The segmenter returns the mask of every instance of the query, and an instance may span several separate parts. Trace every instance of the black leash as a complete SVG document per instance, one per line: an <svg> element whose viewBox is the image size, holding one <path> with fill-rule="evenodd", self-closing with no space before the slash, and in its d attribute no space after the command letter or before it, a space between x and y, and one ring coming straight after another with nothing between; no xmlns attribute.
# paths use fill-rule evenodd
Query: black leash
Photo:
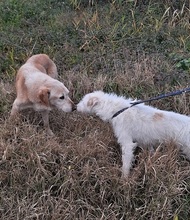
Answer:
<svg viewBox="0 0 190 220"><path fill-rule="evenodd" d="M161 99L172 96L179 95L181 94L190 92L190 87L188 88L186 88L182 90L178 90L174 92L172 92L165 94L160 95L146 100L142 100L130 103L131 105L131 106L124 108L115 113L112 117L112 119L119 115L120 114L124 111L127 110L127 109L139 104L152 101Z"/></svg>
<svg viewBox="0 0 190 220"><path fill-rule="evenodd" d="M133 106L129 106L129 107L124 108L116 112L112 117L112 119L119 115L120 114L124 111Z"/></svg>

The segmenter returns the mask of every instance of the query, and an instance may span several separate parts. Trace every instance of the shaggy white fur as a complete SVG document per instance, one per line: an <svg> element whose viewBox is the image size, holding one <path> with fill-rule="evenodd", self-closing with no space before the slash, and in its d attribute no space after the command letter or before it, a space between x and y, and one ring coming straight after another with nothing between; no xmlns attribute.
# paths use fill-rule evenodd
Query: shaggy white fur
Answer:
<svg viewBox="0 0 190 220"><path fill-rule="evenodd" d="M154 144L158 142L160 143L167 142L171 141L181 148L182 152L190 159L190 117L184 115L169 111L165 111L161 110L142 104L137 105L129 108L117 116L113 118L112 117L116 112L126 107L129 107L134 100L125 98L114 94L108 94L101 91L97 91L85 95L82 100L78 103L77 108L78 111L84 113L93 113L98 116L104 121L108 121L112 124L115 135L117 137L118 141L122 148L122 161L123 165L122 167L123 175L127 176L129 173L133 159L133 152L138 143L142 146L150 145Z"/></svg>

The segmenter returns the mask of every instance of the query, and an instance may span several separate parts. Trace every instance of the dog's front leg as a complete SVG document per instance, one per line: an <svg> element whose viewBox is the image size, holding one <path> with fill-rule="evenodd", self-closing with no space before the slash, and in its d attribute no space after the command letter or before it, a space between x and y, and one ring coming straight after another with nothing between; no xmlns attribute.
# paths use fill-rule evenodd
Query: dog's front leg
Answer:
<svg viewBox="0 0 190 220"><path fill-rule="evenodd" d="M47 110L45 110L41 112L42 117L44 125L44 127L46 130L48 135L53 136L54 134L50 128L49 123L49 111Z"/></svg>
<svg viewBox="0 0 190 220"><path fill-rule="evenodd" d="M16 98L15 100L12 107L11 112L10 116L11 114L11 118L16 115L18 115L18 114L20 110L20 103Z"/></svg>
<svg viewBox="0 0 190 220"><path fill-rule="evenodd" d="M134 155L133 153L135 148L136 148L137 144L132 142L124 142L126 143L122 144L122 161L123 165L122 166L122 173L124 177L127 177L129 174L133 159Z"/></svg>

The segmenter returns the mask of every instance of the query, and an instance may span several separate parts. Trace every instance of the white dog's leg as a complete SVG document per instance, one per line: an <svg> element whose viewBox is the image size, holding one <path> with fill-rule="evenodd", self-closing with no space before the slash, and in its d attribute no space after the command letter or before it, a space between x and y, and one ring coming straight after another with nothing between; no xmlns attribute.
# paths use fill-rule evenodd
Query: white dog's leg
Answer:
<svg viewBox="0 0 190 220"><path fill-rule="evenodd" d="M48 135L53 136L54 134L50 128L49 123L49 111L47 110L43 110L45 111L41 111L42 118L43 120L44 126L46 130Z"/></svg>
<svg viewBox="0 0 190 220"><path fill-rule="evenodd" d="M134 155L134 149L136 148L137 144L138 143L128 142L124 144L122 144L122 164L123 162L122 169L122 173L124 177L127 177L129 174L131 166L133 161Z"/></svg>

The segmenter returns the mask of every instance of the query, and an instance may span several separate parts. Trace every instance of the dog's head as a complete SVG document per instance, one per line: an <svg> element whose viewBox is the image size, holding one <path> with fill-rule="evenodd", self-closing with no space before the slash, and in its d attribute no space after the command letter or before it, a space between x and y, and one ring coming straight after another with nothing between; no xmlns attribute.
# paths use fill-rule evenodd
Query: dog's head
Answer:
<svg viewBox="0 0 190 220"><path fill-rule="evenodd" d="M76 109L74 104L70 98L69 97L69 91L64 85L64 84L56 80L55 81L51 86L46 86L42 87L39 91L38 96L42 105L46 106L48 108L54 107L65 112L70 112Z"/></svg>
<svg viewBox="0 0 190 220"><path fill-rule="evenodd" d="M90 113L88 114L96 113L96 108L100 102L100 98L103 94L103 92L101 91L95 91L97 92L90 93L85 95L81 101L77 104L77 111L84 113Z"/></svg>
<svg viewBox="0 0 190 220"><path fill-rule="evenodd" d="M108 121L112 120L112 116L118 111L125 107L126 107L127 104L124 98L122 97L120 97L113 93L109 94L110 93L105 93L102 91L96 91L85 95L82 99L77 105L77 111L82 112L80 113L94 114L99 117L104 121Z"/></svg>

